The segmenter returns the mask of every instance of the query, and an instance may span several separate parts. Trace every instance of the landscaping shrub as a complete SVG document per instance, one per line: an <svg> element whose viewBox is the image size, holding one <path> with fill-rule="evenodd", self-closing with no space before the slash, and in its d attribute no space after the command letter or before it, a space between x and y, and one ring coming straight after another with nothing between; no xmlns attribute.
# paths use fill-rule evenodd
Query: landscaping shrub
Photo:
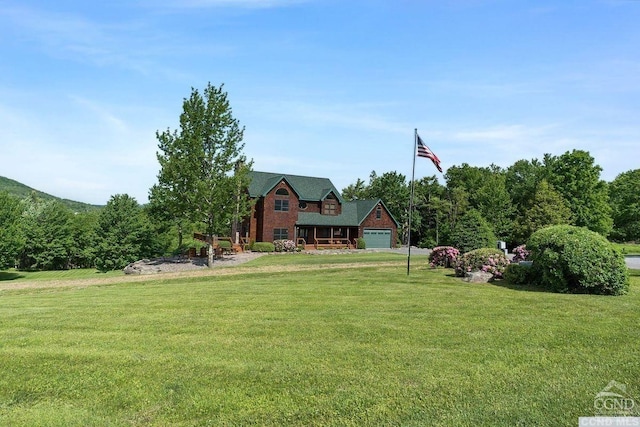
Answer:
<svg viewBox="0 0 640 427"><path fill-rule="evenodd" d="M526 249L526 245L521 245L514 248L513 252L514 256L511 261L514 263L517 263L521 261L525 261L529 259L530 253L530 251Z"/></svg>
<svg viewBox="0 0 640 427"><path fill-rule="evenodd" d="M357 241L357 249L366 249L366 242L364 238L358 238Z"/></svg>
<svg viewBox="0 0 640 427"><path fill-rule="evenodd" d="M512 262L512 263L507 266L503 274L503 279L504 279L511 284L518 285L523 285L527 284L531 282L531 266Z"/></svg>
<svg viewBox="0 0 640 427"><path fill-rule="evenodd" d="M255 242L252 246L251 250L257 252L273 252L275 251L275 247L273 243L269 242Z"/></svg>
<svg viewBox="0 0 640 427"><path fill-rule="evenodd" d="M463 278L467 272L478 271L483 271L493 274L493 278L501 278L503 273L510 262L506 255L501 250L490 248L481 248L466 253L457 259L455 266L456 275Z"/></svg>
<svg viewBox="0 0 640 427"><path fill-rule="evenodd" d="M531 252L530 258L533 262L531 274L535 284L556 292L589 293L607 295L619 295L628 292L629 279L624 257L616 248L601 235L585 228L566 225L558 225L544 228L533 233L526 246Z"/></svg>
<svg viewBox="0 0 640 427"><path fill-rule="evenodd" d="M451 246L439 246L434 248L429 255L429 260L431 268L440 267L451 268L455 266L456 261L460 254L460 252L455 248Z"/></svg>
<svg viewBox="0 0 640 427"><path fill-rule="evenodd" d="M286 240L282 239L284 240L274 240L273 245L274 243L274 248L275 252L294 252L297 250L297 246L295 242L292 240Z"/></svg>
<svg viewBox="0 0 640 427"><path fill-rule="evenodd" d="M474 209L471 209L458 220L451 234L451 245L457 248L463 253L482 248L490 248L496 246L497 239L490 226L478 211Z"/></svg>

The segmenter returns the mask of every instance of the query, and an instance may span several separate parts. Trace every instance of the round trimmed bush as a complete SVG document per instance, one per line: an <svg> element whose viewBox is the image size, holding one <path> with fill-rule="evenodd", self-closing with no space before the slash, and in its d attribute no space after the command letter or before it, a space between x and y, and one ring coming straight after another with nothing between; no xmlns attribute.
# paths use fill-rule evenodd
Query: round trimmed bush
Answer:
<svg viewBox="0 0 640 427"><path fill-rule="evenodd" d="M501 278L503 273L510 262L504 252L498 249L488 248L481 248L466 253L457 258L455 266L456 277L465 277L466 273L476 271L483 271L493 274L493 278Z"/></svg>
<svg viewBox="0 0 640 427"><path fill-rule="evenodd" d="M251 250L257 252L273 252L275 251L275 247L273 243L269 242L256 242L252 245Z"/></svg>
<svg viewBox="0 0 640 427"><path fill-rule="evenodd" d="M366 249L366 242L364 238L361 237L357 239L356 246L357 249Z"/></svg>
<svg viewBox="0 0 640 427"><path fill-rule="evenodd" d="M451 246L438 246L433 248L432 252L429 255L429 260L431 268L439 267L452 268L455 264L456 260L460 254L459 250Z"/></svg>
<svg viewBox="0 0 640 427"><path fill-rule="evenodd" d="M556 292L581 293L589 293L607 295L619 295L628 292L629 284L628 272L623 255L605 238L599 234L584 228L566 225L558 225L544 228L533 233L527 244L527 248L530 252L530 258L533 262L531 274L535 284Z"/></svg>
<svg viewBox="0 0 640 427"><path fill-rule="evenodd" d="M531 266L521 264L516 262L513 262L507 266L503 274L503 279L509 283L515 285L525 285L530 283L531 270Z"/></svg>

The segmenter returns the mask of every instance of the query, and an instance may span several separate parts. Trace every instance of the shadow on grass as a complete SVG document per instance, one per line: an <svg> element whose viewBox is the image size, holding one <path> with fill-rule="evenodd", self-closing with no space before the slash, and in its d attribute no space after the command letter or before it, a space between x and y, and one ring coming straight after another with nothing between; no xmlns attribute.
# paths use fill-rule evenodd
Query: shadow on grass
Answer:
<svg viewBox="0 0 640 427"><path fill-rule="evenodd" d="M554 293L546 289L533 285L529 284L521 285L509 283L508 281L500 279L501 280L495 280L488 283L496 286L519 291L531 292Z"/></svg>
<svg viewBox="0 0 640 427"><path fill-rule="evenodd" d="M25 276L18 273L12 272L0 272L0 281L6 281L15 280L20 278L24 278Z"/></svg>

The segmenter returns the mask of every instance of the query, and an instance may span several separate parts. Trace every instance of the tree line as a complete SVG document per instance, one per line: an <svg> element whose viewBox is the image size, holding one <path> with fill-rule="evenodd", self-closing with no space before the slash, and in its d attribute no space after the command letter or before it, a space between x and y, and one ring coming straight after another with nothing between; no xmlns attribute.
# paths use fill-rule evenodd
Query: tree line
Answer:
<svg viewBox="0 0 640 427"><path fill-rule="evenodd" d="M440 184L435 175L418 179L414 182L413 210L411 220L411 244L426 247L449 245L463 249L469 240L478 239L493 247L497 240L506 241L510 248L525 243L533 232L547 225L568 224L587 228L615 241L640 241L640 168L619 174L612 183L608 183L600 178L602 169L588 151L572 150L558 156L545 153L543 159L519 160L505 169L497 166L479 167L466 164L449 167L444 176L444 184ZM404 175L394 171L378 175L375 171L370 174L368 183L361 179L343 189L343 196L348 200L381 198L402 226L403 243L407 243L411 184Z"/></svg>
<svg viewBox="0 0 640 427"><path fill-rule="evenodd" d="M179 129L157 132L159 171L157 183L149 190L149 204L142 206L126 193L112 196L106 206L98 211L74 212L59 201L41 199L35 192L24 200L0 191L0 269L14 266L23 269L51 270L94 267L104 271L119 269L136 260L179 253L196 244L191 237L194 231L205 232L209 249L209 266L213 263L213 235L232 235L241 220L250 213L250 202L247 189L252 162L243 155L243 128L233 116L226 91L209 83L202 93L193 87L190 97L184 99ZM574 150L559 156L546 154L542 160L520 160L505 169L495 166L477 167L466 164L449 168L444 176L445 184L440 184L435 176L425 177L411 184L404 175L394 171L379 175L372 171L367 184L361 178L342 191L347 200L381 198L402 226L403 243L407 242L411 222L411 244L426 247L450 245L462 250L473 247L494 246L498 239L508 242L511 247L525 242L532 233L545 225L568 224L585 227L617 241L638 241L640 235L640 169L621 173L611 184L600 179L601 169L587 151ZM409 201L413 190L414 209L409 213Z"/></svg>

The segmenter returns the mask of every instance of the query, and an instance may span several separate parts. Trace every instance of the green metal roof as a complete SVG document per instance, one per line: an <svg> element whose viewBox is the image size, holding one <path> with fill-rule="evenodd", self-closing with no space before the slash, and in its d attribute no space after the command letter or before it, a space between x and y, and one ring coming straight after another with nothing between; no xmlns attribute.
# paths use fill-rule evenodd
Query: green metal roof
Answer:
<svg viewBox="0 0 640 427"><path fill-rule="evenodd" d="M332 226L359 226L379 203L385 204L380 199L345 201L330 179L304 176L252 171L250 173L251 182L249 186L249 195L254 198L266 196L281 180L285 180L296 193L301 201L322 201L331 193L335 194L342 207L342 213L338 215L326 215L319 213L298 212L297 225ZM396 219L392 217L398 227L399 225Z"/></svg>
<svg viewBox="0 0 640 427"><path fill-rule="evenodd" d="M345 203L340 193L329 179L313 177L252 171L250 173L251 182L249 186L249 193L250 197L264 197L283 179L288 183L297 194L299 199L305 201L320 201L325 199L330 193L334 193L338 200L342 203Z"/></svg>
<svg viewBox="0 0 640 427"><path fill-rule="evenodd" d="M298 212L297 226L341 226L345 227L354 226L359 226L379 203L385 204L379 199L348 201L342 203L342 213L339 215L324 215L320 213L314 213ZM391 216L398 227L398 222Z"/></svg>

